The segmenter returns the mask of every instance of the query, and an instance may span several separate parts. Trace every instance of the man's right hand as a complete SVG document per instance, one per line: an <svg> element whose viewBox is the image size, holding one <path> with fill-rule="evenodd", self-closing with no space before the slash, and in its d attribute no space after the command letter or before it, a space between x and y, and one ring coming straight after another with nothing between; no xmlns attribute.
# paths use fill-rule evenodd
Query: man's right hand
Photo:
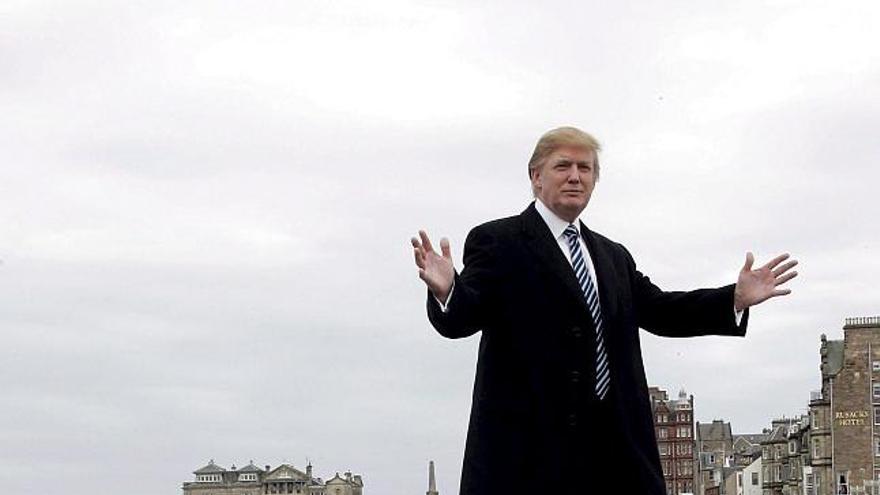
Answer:
<svg viewBox="0 0 880 495"><path fill-rule="evenodd" d="M419 230L419 238L413 237L411 240L414 250L415 261L419 271L419 276L425 283L438 300L446 304L453 282L455 273L448 239L442 237L440 244L442 255L435 252L425 231Z"/></svg>

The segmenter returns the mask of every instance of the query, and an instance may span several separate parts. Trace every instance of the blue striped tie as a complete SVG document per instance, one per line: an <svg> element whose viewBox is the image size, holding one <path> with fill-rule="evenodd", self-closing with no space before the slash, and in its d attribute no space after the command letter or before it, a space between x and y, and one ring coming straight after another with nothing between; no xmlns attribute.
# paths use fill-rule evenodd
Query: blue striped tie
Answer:
<svg viewBox="0 0 880 495"><path fill-rule="evenodd" d="M601 311L598 294L592 280L579 243L579 233L576 227L570 224L564 231L568 244L576 277L582 290L594 323L597 341L596 356L596 394L600 400L604 399L610 385L610 374L607 355L604 344Z"/></svg>

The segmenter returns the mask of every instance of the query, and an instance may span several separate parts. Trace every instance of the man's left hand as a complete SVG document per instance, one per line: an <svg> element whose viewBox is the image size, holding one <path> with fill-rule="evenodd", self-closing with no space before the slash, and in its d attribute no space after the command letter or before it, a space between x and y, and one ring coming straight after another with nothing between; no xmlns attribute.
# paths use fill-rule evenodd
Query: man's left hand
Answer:
<svg viewBox="0 0 880 495"><path fill-rule="evenodd" d="M739 274L735 289L735 310L740 311L773 297L791 294L791 289L777 289L779 285L786 283L797 275L797 271L789 271L798 263L795 259L782 263L789 258L789 254L783 254L776 257L765 265L753 270L754 256L749 251L746 256L746 262Z"/></svg>

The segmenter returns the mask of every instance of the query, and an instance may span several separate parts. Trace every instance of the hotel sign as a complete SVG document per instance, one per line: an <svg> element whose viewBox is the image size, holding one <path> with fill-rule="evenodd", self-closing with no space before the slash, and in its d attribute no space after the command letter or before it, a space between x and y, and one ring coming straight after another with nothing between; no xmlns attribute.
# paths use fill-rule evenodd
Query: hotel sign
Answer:
<svg viewBox="0 0 880 495"><path fill-rule="evenodd" d="M869 411L839 411L835 413L835 419L838 426L864 426L868 425L868 419L870 415Z"/></svg>

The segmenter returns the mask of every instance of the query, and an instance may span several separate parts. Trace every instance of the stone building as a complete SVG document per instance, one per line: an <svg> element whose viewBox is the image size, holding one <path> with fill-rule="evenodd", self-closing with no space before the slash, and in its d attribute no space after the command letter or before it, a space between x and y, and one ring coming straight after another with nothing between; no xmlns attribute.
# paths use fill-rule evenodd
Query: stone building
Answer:
<svg viewBox="0 0 880 495"><path fill-rule="evenodd" d="M810 450L810 421L808 416L804 415L797 418L779 419L773 421L766 440L761 442L762 450L762 483L764 495L801 495L813 490L812 465L812 458Z"/></svg>
<svg viewBox="0 0 880 495"><path fill-rule="evenodd" d="M733 445L734 441L730 424L721 420L715 420L707 424L696 423L696 447L698 455L698 462L699 472L697 477L698 495L732 495L725 488L725 479L730 476L735 454Z"/></svg>
<svg viewBox="0 0 880 495"><path fill-rule="evenodd" d="M781 495L785 481L787 477L783 472L783 468L787 461L788 439L788 431L790 424L790 420L785 419L773 420L767 437L762 443L763 495Z"/></svg>
<svg viewBox="0 0 880 495"><path fill-rule="evenodd" d="M695 475L696 455L694 447L693 408L693 396L688 396L684 390L679 391L678 399L670 400L665 390L650 386L649 390L659 451L668 495L678 495L695 492Z"/></svg>
<svg viewBox="0 0 880 495"><path fill-rule="evenodd" d="M195 481L184 482L182 487L184 495L257 495L280 494L307 495L363 495L363 481L361 476L346 472L342 477L338 472L327 482L313 476L312 465L306 466L306 470L302 471L289 464L282 464L273 469L268 464L262 469L254 465L253 461L243 468L237 468L233 465L228 469L218 466L212 458L207 465L194 471Z"/></svg>
<svg viewBox="0 0 880 495"><path fill-rule="evenodd" d="M762 442L761 477L762 495L856 495L867 494L880 495L880 466L877 461L880 457L880 336L880 317L846 318L843 340L829 340L822 334L820 349L822 389L811 393L808 416L773 421L766 440Z"/></svg>
<svg viewBox="0 0 880 495"><path fill-rule="evenodd" d="M767 432L757 434L733 434L733 456L734 454L733 464L738 467L746 467L752 465L755 460L760 460L762 453L761 444L767 437Z"/></svg>
<svg viewBox="0 0 880 495"><path fill-rule="evenodd" d="M880 467L877 462L880 455L880 376L880 317L858 317L845 319L843 340L829 340L822 334L820 348L822 385L821 392L814 394L810 403L812 468L811 473L816 495L880 493L877 481L880 476Z"/></svg>
<svg viewBox="0 0 880 495"><path fill-rule="evenodd" d="M733 435L733 471L736 475L732 478L733 486L726 493L741 495L762 495L762 455L761 442L767 438L766 432L759 434L745 434Z"/></svg>

